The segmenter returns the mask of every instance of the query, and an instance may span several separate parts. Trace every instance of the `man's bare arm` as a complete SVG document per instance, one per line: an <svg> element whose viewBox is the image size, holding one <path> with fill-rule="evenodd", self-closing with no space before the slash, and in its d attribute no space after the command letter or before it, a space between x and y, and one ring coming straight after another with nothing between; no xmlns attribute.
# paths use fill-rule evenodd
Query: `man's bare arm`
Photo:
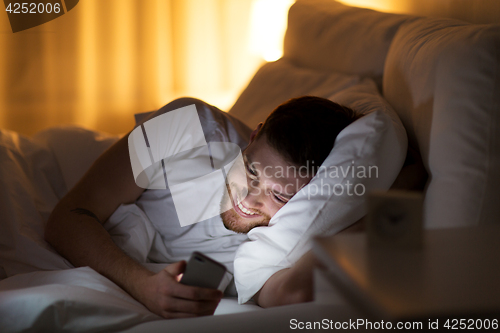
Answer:
<svg viewBox="0 0 500 333"><path fill-rule="evenodd" d="M269 307L313 301L313 268L317 265L317 261L312 251L308 251L293 267L278 271L268 279L264 285L254 297L255 302L263 307Z"/></svg>
<svg viewBox="0 0 500 333"><path fill-rule="evenodd" d="M134 202L144 190L135 184L128 153L128 137L126 136L115 144L98 159L84 176L66 196L56 206L49 219L45 229L45 238L55 249L75 266L89 266L113 281L154 312L166 318L186 317L213 313L222 295L220 291L181 285L177 280L177 275L184 271L185 262L180 262L169 266L158 274L154 274L129 257L118 248L102 225L111 215L120 204Z"/></svg>

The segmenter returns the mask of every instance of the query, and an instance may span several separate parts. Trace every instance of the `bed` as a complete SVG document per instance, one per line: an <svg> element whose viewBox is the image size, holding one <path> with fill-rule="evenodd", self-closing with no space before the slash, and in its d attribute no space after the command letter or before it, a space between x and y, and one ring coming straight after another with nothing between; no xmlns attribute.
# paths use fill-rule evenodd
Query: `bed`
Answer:
<svg viewBox="0 0 500 333"><path fill-rule="evenodd" d="M300 0L290 8L283 58L261 68L229 112L252 127L266 116L276 105L290 97L309 94L329 98L347 89L368 84L371 92L394 109L406 130L409 145L422 161L423 168L416 172L407 158L404 170L410 170L410 179L415 172L428 174L424 190L424 219L426 228L440 228L498 223L500 176L500 25L476 25L454 20L391 14L347 6L330 0ZM313 321L326 317L341 320L355 319L358 314L346 305L335 302L316 302L266 309L251 303L241 304L233 297L224 297L213 317L165 321L150 312L113 283L87 267L75 268L51 248L43 239L43 226L55 204L78 180L100 154L116 141L119 137L75 127L61 127L44 130L29 138L4 130L0 130L0 332L38 331L110 331L147 332L172 330L176 332L211 331L288 331L290 319ZM401 172L398 184L411 183L406 172ZM345 212L351 220L361 217ZM161 264L152 265L150 269L162 269Z"/></svg>

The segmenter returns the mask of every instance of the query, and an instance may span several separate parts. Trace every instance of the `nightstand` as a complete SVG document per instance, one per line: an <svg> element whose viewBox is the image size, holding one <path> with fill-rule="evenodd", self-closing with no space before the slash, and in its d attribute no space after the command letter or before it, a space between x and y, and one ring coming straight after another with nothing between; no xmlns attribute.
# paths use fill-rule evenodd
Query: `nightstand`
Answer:
<svg viewBox="0 0 500 333"><path fill-rule="evenodd" d="M430 230L424 231L424 244L421 250L369 248L365 233L339 235L315 239L313 250L323 266L321 273L344 298L366 318L392 320L456 317L465 318L500 318L500 226Z"/></svg>

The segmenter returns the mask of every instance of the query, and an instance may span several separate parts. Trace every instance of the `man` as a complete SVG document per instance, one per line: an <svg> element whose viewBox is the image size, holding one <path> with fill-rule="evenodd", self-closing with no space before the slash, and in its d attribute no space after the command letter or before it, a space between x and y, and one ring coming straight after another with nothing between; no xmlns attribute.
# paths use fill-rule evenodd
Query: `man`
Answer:
<svg viewBox="0 0 500 333"><path fill-rule="evenodd" d="M102 225L123 204L139 202L146 196L155 194L136 185L129 158L128 141L126 135L104 153L77 184L57 205L49 218L45 231L45 239L75 266L89 266L116 283L153 312L166 318L180 318L213 314L222 296L221 291L183 285L178 282L186 264L183 260L171 264L158 273L153 273L118 248ZM250 142L243 152L247 182L248 192L245 197L239 197L228 185L229 195L225 201L231 200L232 208L220 214L219 225L213 226L212 234L206 236L207 242L197 236L185 238L189 234L203 226L203 221L191 227L179 227L166 230L162 233L174 232L183 243L177 242L190 251L201 250L205 243L222 242L233 238L231 252L245 239L237 235L246 233L253 228L267 226L270 220L314 175L314 166L319 166L329 154L338 133L357 118L353 111L327 100L315 97L302 97L285 102L273 111L263 124L259 125L250 135ZM311 261L306 255L294 267L276 272L253 298L263 307L305 301L311 298ZM221 135L230 141L239 141L235 128L243 128L241 123L227 114L211 108L209 112L199 115L206 135ZM208 106L195 99L182 99L173 102L156 112L152 117L188 104L196 104L198 112ZM278 171L298 169L305 166L308 170L305 176L294 172L283 173ZM162 220L156 222L156 228L162 229L161 222L170 223ZM173 245L167 252L176 250ZM224 119L219 124L215 119Z"/></svg>

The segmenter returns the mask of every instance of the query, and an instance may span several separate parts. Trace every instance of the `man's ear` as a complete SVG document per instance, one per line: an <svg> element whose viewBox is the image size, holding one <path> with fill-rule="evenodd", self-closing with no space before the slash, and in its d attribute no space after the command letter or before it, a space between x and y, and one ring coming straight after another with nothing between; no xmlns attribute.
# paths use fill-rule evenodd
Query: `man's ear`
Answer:
<svg viewBox="0 0 500 333"><path fill-rule="evenodd" d="M263 124L261 121L257 126L252 132L250 136L250 142L253 142L257 134L260 130L262 128Z"/></svg>

